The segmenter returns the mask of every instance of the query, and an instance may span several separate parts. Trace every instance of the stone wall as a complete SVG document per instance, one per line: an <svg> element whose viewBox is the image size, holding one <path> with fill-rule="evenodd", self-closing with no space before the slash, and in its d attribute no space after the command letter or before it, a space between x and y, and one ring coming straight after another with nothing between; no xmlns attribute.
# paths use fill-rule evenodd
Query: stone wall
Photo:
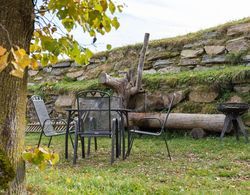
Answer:
<svg viewBox="0 0 250 195"><path fill-rule="evenodd" d="M227 25L191 35L191 39L188 36L178 37L174 39L169 39L156 41L152 41L149 45L144 69L144 73L148 73L150 74L158 72L164 73L167 72L173 73L183 71L190 69L199 71L223 64L241 63L246 64L250 64L250 54L249 50L250 36L250 22L232 25ZM136 67L137 65L141 44L119 48L106 52L99 53L93 57L87 66L80 66L71 61L65 61L45 68L39 71L29 71L30 78L29 85L44 82L56 82L68 78L74 80L83 80L95 78L103 71L110 73L114 73Z"/></svg>
<svg viewBox="0 0 250 195"><path fill-rule="evenodd" d="M179 73L190 70L197 71L208 71L214 69L222 69L228 66L243 65L249 68L234 76L234 80L230 80L225 88L235 94L228 101L235 102L247 102L236 94L249 94L250 88L250 19L245 19L235 23L229 23L218 27L179 37L168 39L154 41L150 42L146 56L144 71L145 74L174 73ZM106 72L112 75L116 76L129 69L136 69L139 57L139 53L142 46L140 43L136 45L128 46L97 54L91 59L89 64L85 66L81 66L71 61L66 61L43 68L38 71L29 70L30 79L28 85L32 86L44 83L54 83L64 81L85 81L98 78L100 72ZM218 83L213 85L204 84L197 86L182 86L175 87L170 90L162 90L166 88L162 85L155 93L139 94L131 100L131 107L143 111L143 110L150 111L162 110L167 101L170 92L178 94L175 103L183 106L176 108L176 112L187 112L184 108L188 105L194 107L193 112L210 113L216 112L216 107L211 110L205 108L212 103L217 103L219 98L222 86ZM65 107L71 107L74 103L74 96L72 92L68 91L67 93L58 94L57 92L51 94L52 100L47 101L49 107L54 107L57 112L62 112Z"/></svg>

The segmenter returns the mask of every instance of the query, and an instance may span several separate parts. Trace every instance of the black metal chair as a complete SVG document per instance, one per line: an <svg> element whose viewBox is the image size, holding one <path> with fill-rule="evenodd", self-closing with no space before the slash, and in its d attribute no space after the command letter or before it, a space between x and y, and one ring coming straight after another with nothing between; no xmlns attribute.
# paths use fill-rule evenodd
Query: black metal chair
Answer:
<svg viewBox="0 0 250 195"><path fill-rule="evenodd" d="M122 98L118 96L111 96L110 98L110 102L111 106L109 107L118 108L124 108L122 100ZM120 128L121 122L121 117L117 112L113 111L112 113L111 111L111 118L116 118L118 121L118 130L120 130L116 133L122 133L120 132L121 126ZM116 157L118 157L120 151L119 150L121 143L121 139L117 139L122 137L120 136L116 136ZM91 137L89 137L88 140L87 157L88 155L89 157L91 148L90 149L91 143ZM89 125L95 125L95 120L92 116L89 121ZM95 136L94 139L95 151L97 151L98 144L97 143L97 139ZM93 108L98 108L98 103L94 103L96 104L91 107ZM82 120L82 122L87 119L83 117ZM85 154L82 155L85 156ZM91 126L90 129L92 128Z"/></svg>
<svg viewBox="0 0 250 195"><path fill-rule="evenodd" d="M77 128L75 132L74 151L73 164L76 164L78 144L78 138L80 138L82 147L82 157L85 158L84 138L88 138L89 142L88 147L88 153L89 155L90 143L90 138L95 137L95 148L97 149L96 137L104 137L106 136L111 137L111 165L114 161L115 147L115 135L117 135L118 129L118 120L116 119L111 120L111 98L109 93L101 91L95 90L87 90L89 91L84 91L77 93L76 97L77 97L78 121Z"/></svg>
<svg viewBox="0 0 250 195"><path fill-rule="evenodd" d="M159 118L147 117L141 119L138 123L141 124L141 125L143 129L130 129L128 132L128 150L126 156L129 156L132 148L135 137L136 134L142 136L142 135L155 136L160 136L163 134L164 134L163 136L166 146L168 154L169 159L171 160L171 157L167 141L167 135L166 126L169 115L171 111L172 106L175 98L175 94L173 94L171 98L169 100L169 104L166 106L167 110L166 116L164 120L165 121L160 120ZM150 120L153 121L157 122L161 128L156 131L151 131L147 130L147 125Z"/></svg>
<svg viewBox="0 0 250 195"><path fill-rule="evenodd" d="M48 147L50 146L52 139L53 136L65 135L66 133L66 129L67 123L66 121L62 119L58 119L50 118L47 109L43 100L40 96L34 95L30 98L30 99L35 109L35 111L41 127L42 128L38 143L38 148L40 145L43 134L47 137L50 137L48 145ZM63 132L57 132L56 129L56 125L64 125L65 127L65 131ZM75 127L73 126L75 125L71 126L69 132L72 145L73 147L73 141L71 137L71 134L74 133L74 130L71 130Z"/></svg>

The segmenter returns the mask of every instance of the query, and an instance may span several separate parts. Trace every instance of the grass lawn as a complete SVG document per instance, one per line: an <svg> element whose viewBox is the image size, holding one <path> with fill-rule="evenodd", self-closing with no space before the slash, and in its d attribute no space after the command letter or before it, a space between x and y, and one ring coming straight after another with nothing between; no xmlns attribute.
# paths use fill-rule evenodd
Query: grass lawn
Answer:
<svg viewBox="0 0 250 195"><path fill-rule="evenodd" d="M111 167L109 154L111 141L107 138L100 138L98 145L99 148L97 152L93 151L89 157L85 159L78 159L76 167L72 165L72 148L68 162L64 158L64 136L52 139L52 148L59 153L61 158L59 164L53 167L48 167L43 171L38 170L34 165L27 164L27 185L28 191L32 194L227 194L250 194L250 143L245 144L242 137L239 143L234 137L225 137L223 143L219 141L218 137L210 137L203 139L195 140L186 136L174 136L169 142L170 149L173 158L172 162L168 159L163 139L147 137L143 139L136 139L131 154L128 159L124 160L118 159ZM39 137L39 134L28 134L26 137L26 146L35 146ZM48 139L44 138L42 143L47 143Z"/></svg>

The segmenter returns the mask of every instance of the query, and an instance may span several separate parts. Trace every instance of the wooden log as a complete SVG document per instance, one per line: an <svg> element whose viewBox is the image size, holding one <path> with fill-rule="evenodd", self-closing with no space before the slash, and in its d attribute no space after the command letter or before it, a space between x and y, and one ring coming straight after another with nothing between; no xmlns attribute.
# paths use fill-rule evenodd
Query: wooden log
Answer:
<svg viewBox="0 0 250 195"><path fill-rule="evenodd" d="M177 113L171 113L169 116L167 123L167 128L171 129L190 130L194 128L201 128L208 131L219 132L221 132L224 123L225 115L221 114L199 114ZM138 113L133 112L129 113L129 125L141 127L144 125L145 127L145 123L140 125L139 120L145 117L151 117L158 118L162 120L164 120L166 115L166 113ZM156 120L151 120L146 124L148 128L160 128L159 124Z"/></svg>

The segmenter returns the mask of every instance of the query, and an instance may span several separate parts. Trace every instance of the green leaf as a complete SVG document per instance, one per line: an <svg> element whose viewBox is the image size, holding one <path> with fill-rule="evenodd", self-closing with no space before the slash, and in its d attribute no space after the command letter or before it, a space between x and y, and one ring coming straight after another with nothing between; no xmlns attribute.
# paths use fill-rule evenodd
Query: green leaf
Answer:
<svg viewBox="0 0 250 195"><path fill-rule="evenodd" d="M73 19L69 18L66 18L62 20L62 23L68 32L70 32L74 27L74 23Z"/></svg>
<svg viewBox="0 0 250 195"><path fill-rule="evenodd" d="M26 152L23 152L22 157L23 159L29 162L31 162L33 156L32 153L28 152L24 151Z"/></svg>
<svg viewBox="0 0 250 195"><path fill-rule="evenodd" d="M120 27L120 23L118 22L117 17L114 17L112 21L111 22L113 26L117 29Z"/></svg>
<svg viewBox="0 0 250 195"><path fill-rule="evenodd" d="M102 23L103 26L106 32L110 32L111 30L111 22L110 18L109 18L106 16L104 16Z"/></svg>
<svg viewBox="0 0 250 195"><path fill-rule="evenodd" d="M111 50L112 49L112 45L108 44L106 46L107 50Z"/></svg>
<svg viewBox="0 0 250 195"><path fill-rule="evenodd" d="M48 65L49 60L48 55L49 54L43 54L41 60L41 64L44 66Z"/></svg>
<svg viewBox="0 0 250 195"><path fill-rule="evenodd" d="M96 34L94 30L90 30L89 33L91 37L97 36L96 35Z"/></svg>
<svg viewBox="0 0 250 195"><path fill-rule="evenodd" d="M117 7L119 12L122 12L123 6L124 5L118 5Z"/></svg>
<svg viewBox="0 0 250 195"><path fill-rule="evenodd" d="M89 50L87 47L85 51L86 58L90 59L93 55L94 54L90 51L92 50Z"/></svg>
<svg viewBox="0 0 250 195"><path fill-rule="evenodd" d="M100 4L96 4L95 6L95 10L100 11L98 12L103 12L103 8Z"/></svg>
<svg viewBox="0 0 250 195"><path fill-rule="evenodd" d="M116 8L113 2L111 0L109 4L109 9L112 14L115 12Z"/></svg>

